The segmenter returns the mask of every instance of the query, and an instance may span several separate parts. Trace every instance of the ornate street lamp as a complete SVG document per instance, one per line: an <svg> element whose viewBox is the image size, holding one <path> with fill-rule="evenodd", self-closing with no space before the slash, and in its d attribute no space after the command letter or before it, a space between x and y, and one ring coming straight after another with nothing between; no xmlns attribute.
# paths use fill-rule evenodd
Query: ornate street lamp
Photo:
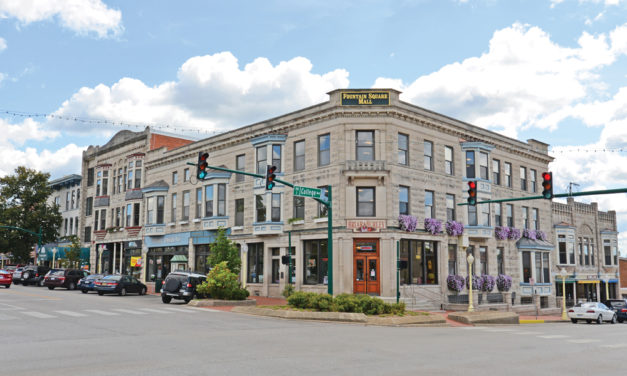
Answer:
<svg viewBox="0 0 627 376"><path fill-rule="evenodd" d="M565 268L561 268L560 272L560 276L562 280L563 299L562 304L562 320L568 320L567 314L566 311L566 304L565 283L565 279L567 275Z"/></svg>
<svg viewBox="0 0 627 376"><path fill-rule="evenodd" d="M473 300L472 290L473 288L472 284L473 280L472 265L474 261L474 258L472 254L468 254L467 259L467 260L469 267L469 277L468 275L469 283L469 299L468 312L472 312L474 311Z"/></svg>

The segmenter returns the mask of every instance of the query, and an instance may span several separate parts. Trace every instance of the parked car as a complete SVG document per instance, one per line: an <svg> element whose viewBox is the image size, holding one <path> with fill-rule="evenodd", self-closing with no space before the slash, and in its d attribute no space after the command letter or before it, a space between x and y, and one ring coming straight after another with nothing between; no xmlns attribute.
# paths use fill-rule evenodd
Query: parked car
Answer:
<svg viewBox="0 0 627 376"><path fill-rule="evenodd" d="M140 295L145 295L147 290L147 286L135 278L127 275L108 275L95 281L94 290L101 296L105 294L116 293L121 296L124 296L128 293L137 293Z"/></svg>
<svg viewBox="0 0 627 376"><path fill-rule="evenodd" d="M96 274L92 275L89 275L85 277L80 279L78 285L78 289L80 289L82 293L87 293L90 291L94 291L94 286L96 281L104 277L104 275L100 274Z"/></svg>
<svg viewBox="0 0 627 376"><path fill-rule="evenodd" d="M7 288L10 288L12 281L13 277L11 272L4 270L0 270L0 285L4 285L6 289Z"/></svg>
<svg viewBox="0 0 627 376"><path fill-rule="evenodd" d="M30 284L34 284L40 286L44 286L44 278L46 274L50 269L49 267L45 266L30 265L23 268L21 279L20 282L25 286Z"/></svg>
<svg viewBox="0 0 627 376"><path fill-rule="evenodd" d="M196 286L206 281L206 275L190 272L175 271L167 275L162 284L161 293L162 301L167 304L171 302L172 299L176 299L183 300L187 303L197 296Z"/></svg>
<svg viewBox="0 0 627 376"><path fill-rule="evenodd" d="M618 322L622 323L627 320L627 299L611 299L604 302L605 305L616 313Z"/></svg>
<svg viewBox="0 0 627 376"><path fill-rule="evenodd" d="M572 322L576 323L580 320L586 320L588 324L595 320L597 324L602 324L603 321L609 321L614 325L617 321L617 314L602 303L595 302L578 303L576 306L568 310L568 315Z"/></svg>
<svg viewBox="0 0 627 376"><path fill-rule="evenodd" d="M44 281L44 285L48 287L51 290L57 287L63 287L69 290L74 290L78 284L78 280L90 274L88 272L78 269L51 269L46 275Z"/></svg>
<svg viewBox="0 0 627 376"><path fill-rule="evenodd" d="M13 272L13 284L19 284L19 282L20 282L23 269L23 267L17 267Z"/></svg>

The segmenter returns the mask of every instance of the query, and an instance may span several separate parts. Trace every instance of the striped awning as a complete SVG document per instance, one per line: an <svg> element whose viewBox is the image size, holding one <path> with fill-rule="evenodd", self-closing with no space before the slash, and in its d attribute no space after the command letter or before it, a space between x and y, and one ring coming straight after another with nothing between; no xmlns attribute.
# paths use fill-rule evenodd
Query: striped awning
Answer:
<svg viewBox="0 0 627 376"><path fill-rule="evenodd" d="M578 280L577 283L582 284L596 284L600 283L600 280Z"/></svg>

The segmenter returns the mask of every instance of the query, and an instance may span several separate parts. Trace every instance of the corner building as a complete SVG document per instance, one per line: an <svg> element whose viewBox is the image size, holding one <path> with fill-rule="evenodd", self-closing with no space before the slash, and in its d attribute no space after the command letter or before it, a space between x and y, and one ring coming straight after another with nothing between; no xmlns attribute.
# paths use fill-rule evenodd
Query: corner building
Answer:
<svg viewBox="0 0 627 376"><path fill-rule="evenodd" d="M477 181L479 200L539 195L541 173L548 170L548 145L534 140L523 142L399 101L399 91L388 89L362 90L333 90L327 102L172 149L153 148L142 155L144 182L141 187L141 245L141 278L158 286L167 272L180 268L207 272L205 260L217 229L223 226L240 248L243 262L242 279L252 295L279 296L288 280L288 267L281 264L281 257L291 251L293 262L291 279L297 290L327 292L329 256L327 236L328 214L325 207L312 199L294 196L292 188L279 184L266 192L264 179L211 170L205 180L197 181L195 166L199 152L209 152L209 165L265 175L267 165L277 166L277 177L298 186L318 188L332 187L333 267L333 293L367 293L393 299L396 295L397 243L400 256L400 296L413 308L455 307L461 297L451 297L445 281L449 274L468 275L467 254L474 254L473 274L507 274L513 278L512 294L500 299L501 308L516 308L555 307L554 274L554 245L547 241L531 239L498 240L495 235L496 225L545 231L548 239L555 239L551 218L551 203L547 200L518 201L469 207L456 205L467 200L467 181ZM464 223L464 236L448 236L445 231L434 235L424 229L425 217ZM414 232L400 229L399 214L414 216L419 224ZM119 154L123 159L132 154L130 150ZM530 288L530 277L535 283L535 295Z"/></svg>

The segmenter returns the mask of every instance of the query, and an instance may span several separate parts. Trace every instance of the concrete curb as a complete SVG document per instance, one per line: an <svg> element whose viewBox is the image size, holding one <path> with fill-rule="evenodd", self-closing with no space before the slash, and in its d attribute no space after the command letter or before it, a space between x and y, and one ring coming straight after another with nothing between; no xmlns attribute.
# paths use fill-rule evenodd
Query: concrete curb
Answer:
<svg viewBox="0 0 627 376"><path fill-rule="evenodd" d="M538 319L535 320L531 319L521 319L519 320L520 324L534 324L553 323L570 323L570 321L568 320L561 320L548 319L550 320Z"/></svg>
<svg viewBox="0 0 627 376"><path fill-rule="evenodd" d="M280 318L287 319L312 320L332 321L365 323L367 320L366 314L361 313L329 312L314 312L302 311L280 310L276 310L267 308L245 307L239 306L241 307L235 307L230 311L232 312Z"/></svg>
<svg viewBox="0 0 627 376"><path fill-rule="evenodd" d="M519 318L518 314L511 312L502 312L482 311L477 312L449 313L448 318L452 320L466 324L474 325L479 324L519 324Z"/></svg>
<svg viewBox="0 0 627 376"><path fill-rule="evenodd" d="M189 306L200 307L207 307L230 306L255 306L257 302L253 299L239 300L241 301L230 300L206 299L197 299L190 301Z"/></svg>

